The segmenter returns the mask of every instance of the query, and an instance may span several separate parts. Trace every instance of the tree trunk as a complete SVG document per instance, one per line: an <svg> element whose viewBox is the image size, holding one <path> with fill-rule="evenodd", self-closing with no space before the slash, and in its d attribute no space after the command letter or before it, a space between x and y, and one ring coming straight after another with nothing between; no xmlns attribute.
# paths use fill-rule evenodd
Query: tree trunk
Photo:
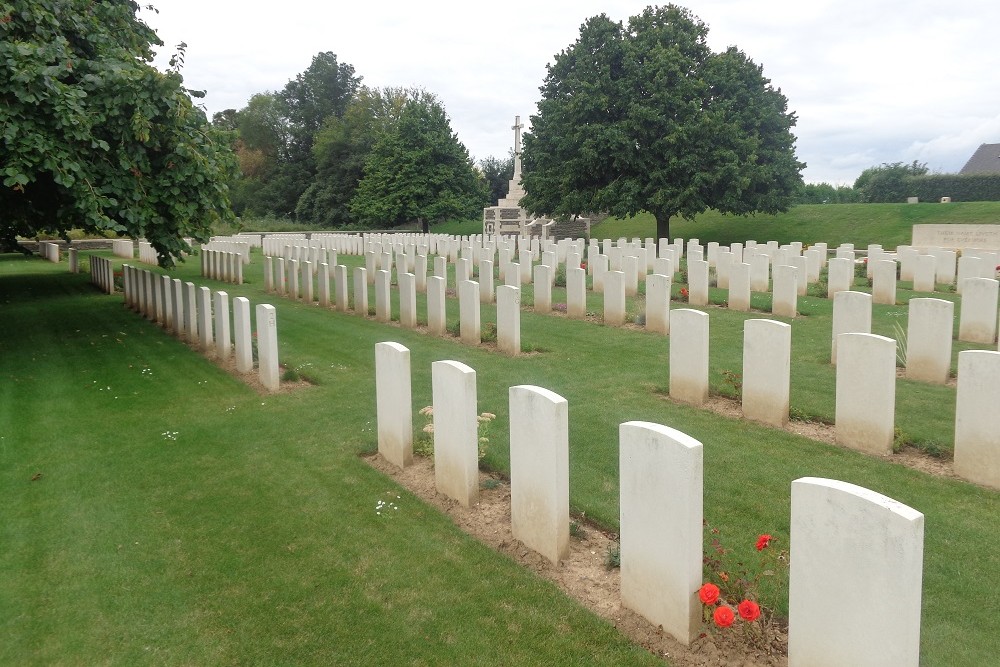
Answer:
<svg viewBox="0 0 1000 667"><path fill-rule="evenodd" d="M429 224L427 220L423 218L417 218L421 226L422 233L427 234L429 233Z"/></svg>
<svg viewBox="0 0 1000 667"><path fill-rule="evenodd" d="M661 239L667 239L669 243L670 221L671 215L668 213L653 213L656 221L656 231L657 243Z"/></svg>

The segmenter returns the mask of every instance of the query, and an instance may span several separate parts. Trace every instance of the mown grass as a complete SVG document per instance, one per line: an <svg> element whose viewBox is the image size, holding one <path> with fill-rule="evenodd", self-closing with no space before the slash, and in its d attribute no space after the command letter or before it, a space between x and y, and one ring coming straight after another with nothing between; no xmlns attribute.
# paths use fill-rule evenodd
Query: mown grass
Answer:
<svg viewBox="0 0 1000 667"><path fill-rule="evenodd" d="M787 212L774 215L758 215L747 217L723 215L715 211L708 211L690 220L675 217L670 224L670 237L697 238L704 244L713 241L727 244L752 239L762 242L773 240L783 243L801 241L805 243L826 242L833 248L843 243L854 243L858 248L877 243L889 249L912 241L912 224L1000 224L1000 202L956 202L948 204L929 203L909 204L824 204L794 206ZM624 220L611 218L592 227L591 236L595 238L655 237L656 225L651 214L643 214Z"/></svg>
<svg viewBox="0 0 1000 667"><path fill-rule="evenodd" d="M360 464L353 454L374 448L373 343L393 339L412 349L414 408L430 404L430 363L448 357L477 369L480 410L497 413L486 465L509 471L507 387L537 383L569 400L572 507L613 530L618 524L617 424L634 419L670 424L705 443L705 513L730 544L750 551L758 533L769 532L787 547L790 481L803 476L830 477L869 487L926 513L922 662L928 665L979 665L1000 650L1000 618L970 612L968 590L987 601L1000 593L994 572L1000 564L999 494L760 426L666 401L668 337L522 311L522 341L545 352L517 358L261 293L260 263L248 273L253 282L240 288L197 278L194 263L175 269L176 276L277 306L281 360L308 373L317 385L298 393L260 398L121 306L120 298L91 294L79 277L55 275L53 266L31 261L29 277L0 281L5 312L36 325L0 334L19 360L45 352L46 364L17 366L5 352L0 364L4 385L0 432L16 434L17 449L3 447L1 503L19 509L4 518L4 538L18 539L4 555L0 597L14 642L0 662L36 657L86 662L117 626L121 653L142 662L282 662L286 651L294 662L483 662L536 664L540 661L614 663L629 654L612 631L540 583L461 536L445 520ZM808 296L793 327L793 410L833 420L833 369L829 365L830 302ZM897 423L916 440L952 442L954 389L898 382ZM749 315L712 307L712 386L727 391L723 370L741 370L742 323ZM95 382L132 389L138 408L123 408L105 392L86 387ZM377 518L373 506L388 493L401 494L401 520ZM876 306L873 328L887 334L902 308ZM28 580L81 589L59 604ZM154 361L155 392L144 388L150 378L125 367ZM8 379L24 375L45 389L14 392ZM29 291L69 293L40 308ZM88 338L74 339L67 327L86 319ZM62 412L62 421L18 419L14 415L45 415ZM72 618L72 629L50 639L49 631ZM77 522L88 527L67 539L62 532ZM601 312L601 296L589 295L588 310ZM482 322L496 321L493 306L483 306ZM641 297L629 301L630 314L642 312ZM547 654L533 642L549 642L561 639ZM457 321L457 303L449 299L449 321ZM145 646L172 648L151 658ZM565 291L557 287L552 301L565 302ZM101 602L109 591L117 591L114 604ZM767 308L765 295L755 295L755 306ZM27 493L35 494L37 507L22 502ZM163 438L165 431L179 431L177 442Z"/></svg>

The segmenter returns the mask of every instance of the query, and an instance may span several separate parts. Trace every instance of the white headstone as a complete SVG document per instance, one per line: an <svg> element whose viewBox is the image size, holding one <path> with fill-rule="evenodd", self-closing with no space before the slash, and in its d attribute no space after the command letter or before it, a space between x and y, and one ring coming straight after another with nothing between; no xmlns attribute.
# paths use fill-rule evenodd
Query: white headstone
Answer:
<svg viewBox="0 0 1000 667"><path fill-rule="evenodd" d="M458 285L460 318L460 335L462 342L472 345L480 345L481 339L479 284L473 281L464 281Z"/></svg>
<svg viewBox="0 0 1000 667"><path fill-rule="evenodd" d="M870 333L872 317L872 296L866 293L847 290L837 293L834 297L832 327L831 352L831 364L837 364L837 357L838 335L845 333Z"/></svg>
<svg viewBox="0 0 1000 667"><path fill-rule="evenodd" d="M839 665L857 667L918 667L919 658L924 522L922 513L876 492L841 481L803 477L792 482L791 503L788 653L788 666Z"/></svg>
<svg viewBox="0 0 1000 667"><path fill-rule="evenodd" d="M998 295L1000 295L1000 282L989 278L971 277L965 279L960 307L959 341L971 342L990 345L997 339L998 311Z"/></svg>
<svg viewBox="0 0 1000 667"><path fill-rule="evenodd" d="M914 298L909 301L906 349L906 378L913 380L942 384L947 382L951 366L952 336L954 321L954 304L950 301L932 298Z"/></svg>
<svg viewBox="0 0 1000 667"><path fill-rule="evenodd" d="M968 350L959 353L955 422L954 468L956 474L975 483L1000 490L1000 385L1000 351Z"/></svg>
<svg viewBox="0 0 1000 667"><path fill-rule="evenodd" d="M646 422L633 421L621 424L619 430L620 445L619 456L621 597L623 606L632 609L685 645L694 640L700 628L701 606L694 593L701 583L703 552L703 448L701 443L685 434L665 426Z"/></svg>
<svg viewBox="0 0 1000 667"><path fill-rule="evenodd" d="M895 385L896 377L896 341L882 336L862 333L845 333L838 336L837 351L835 433L837 442L851 448L877 455L886 455L892 452L894 436Z"/></svg>
<svg viewBox="0 0 1000 667"><path fill-rule="evenodd" d="M735 311L744 312L750 312L750 299L751 295L750 280L750 265L745 263L733 264L730 276L730 283L728 297L728 308Z"/></svg>
<svg viewBox="0 0 1000 667"><path fill-rule="evenodd" d="M546 389L534 386L522 385L509 387L511 507L512 528L514 537L556 564L568 555L569 543L568 405L566 399Z"/></svg>
<svg viewBox="0 0 1000 667"><path fill-rule="evenodd" d="M709 391L708 373L709 365L709 315L701 311L689 309L673 309L670 314L669 385L669 394L673 399L701 406L707 399Z"/></svg>
<svg viewBox="0 0 1000 667"><path fill-rule="evenodd" d="M790 393L791 325L767 319L749 319L744 322L743 366L742 371L742 411L745 417L782 428L788 422Z"/></svg>
<svg viewBox="0 0 1000 667"><path fill-rule="evenodd" d="M479 482L478 469L478 439L477 386L475 370L462 363L448 360L432 362L434 450L435 481L437 490L466 507L473 505L478 497Z"/></svg>
<svg viewBox="0 0 1000 667"><path fill-rule="evenodd" d="M236 368L239 373L250 373L253 369L252 326L250 312L250 301L244 297L234 297L233 302L233 330L235 345Z"/></svg>
<svg viewBox="0 0 1000 667"><path fill-rule="evenodd" d="M603 275L604 281L604 324L611 326L620 326L624 324L626 304L625 293L625 274L620 271L608 271Z"/></svg>
<svg viewBox="0 0 1000 667"><path fill-rule="evenodd" d="M497 343L500 350L509 354L517 355L521 352L520 335L520 287L504 285L497 288Z"/></svg>
<svg viewBox="0 0 1000 667"><path fill-rule="evenodd" d="M261 304L256 306L256 317L258 348L258 369L261 382L268 390L277 391L280 385L277 334L276 329L276 312L274 306L267 304Z"/></svg>
<svg viewBox="0 0 1000 667"><path fill-rule="evenodd" d="M645 323L647 330L658 333L669 334L669 321L671 290L671 278L665 275L653 274L648 277L646 285L646 306Z"/></svg>
<svg viewBox="0 0 1000 667"><path fill-rule="evenodd" d="M411 464L413 452L412 411L410 350L397 342L380 342L375 344L375 355L378 452L390 463L401 468Z"/></svg>

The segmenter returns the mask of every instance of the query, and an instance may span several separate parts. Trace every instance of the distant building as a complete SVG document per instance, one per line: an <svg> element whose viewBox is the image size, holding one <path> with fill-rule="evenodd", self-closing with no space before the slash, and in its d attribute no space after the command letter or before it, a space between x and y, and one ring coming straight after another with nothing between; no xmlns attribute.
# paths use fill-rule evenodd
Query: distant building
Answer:
<svg viewBox="0 0 1000 667"><path fill-rule="evenodd" d="M959 172L960 175L1000 174L1000 143L982 144L976 151Z"/></svg>

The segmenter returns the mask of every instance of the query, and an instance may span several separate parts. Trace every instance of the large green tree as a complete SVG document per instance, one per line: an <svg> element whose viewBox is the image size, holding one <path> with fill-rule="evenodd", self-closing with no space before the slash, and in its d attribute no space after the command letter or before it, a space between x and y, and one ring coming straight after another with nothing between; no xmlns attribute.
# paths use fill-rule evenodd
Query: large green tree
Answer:
<svg viewBox="0 0 1000 667"><path fill-rule="evenodd" d="M379 138L366 161L362 180L351 203L351 212L361 222L368 225L393 227L418 220L426 233L430 222L459 217L466 218L478 215L487 200L486 184L473 165L466 148L452 131L449 120L441 104L431 97L407 102L395 126Z"/></svg>
<svg viewBox="0 0 1000 667"><path fill-rule="evenodd" d="M489 188L488 202L494 206L498 201L507 195L510 181L513 177L514 163L513 151L504 160L494 156L490 156L479 161L478 166Z"/></svg>
<svg viewBox="0 0 1000 667"><path fill-rule="evenodd" d="M315 137L313 152L317 168L315 178L299 199L296 206L296 216L299 220L328 228L338 228L354 223L354 218L350 212L350 204L362 179L365 164L377 140L395 127L407 102L434 99L422 89L390 87L375 90L361 87L342 116L329 116Z"/></svg>
<svg viewBox="0 0 1000 667"><path fill-rule="evenodd" d="M706 45L707 26L682 7L651 7L630 19L627 26L601 15L585 21L577 41L555 57L541 89L542 97L524 141L524 184L528 194L521 204L538 214L573 215L600 210L626 217L644 210L655 215L659 239L669 237L669 220L675 216L691 217L709 208L732 214L772 213L787 209L801 184L801 164L794 155L794 114L787 111L787 98L763 76L762 69L735 47L716 54Z"/></svg>
<svg viewBox="0 0 1000 667"><path fill-rule="evenodd" d="M163 45L156 35L138 16L138 4L129 0L2 0L0 10L0 239L11 245L17 235L30 236L43 232L63 233L72 228L146 238L157 248L161 264L170 266L186 247L182 237L207 238L214 220L231 218L227 184L236 166L229 137L211 126L204 112L192 103L192 92L184 88L176 57L167 73L152 67L152 47Z"/></svg>
<svg viewBox="0 0 1000 667"><path fill-rule="evenodd" d="M233 123L239 130L241 143L236 147L241 159L242 177L235 183L234 208L239 214L289 216L297 215L299 200L315 181L317 170L314 147L317 137L327 122L342 117L359 93L361 79L350 64L338 62L337 56L331 52L321 52L313 57L309 67L287 83L281 91L260 93L253 96L242 110L217 118L222 127ZM242 168L248 164L253 167L252 173Z"/></svg>
<svg viewBox="0 0 1000 667"><path fill-rule="evenodd" d="M858 200L863 203L901 203L914 193L907 182L910 177L927 175L928 171L928 166L915 160L909 164L900 162L892 163L885 163L864 170L855 181L854 190L857 194Z"/></svg>

